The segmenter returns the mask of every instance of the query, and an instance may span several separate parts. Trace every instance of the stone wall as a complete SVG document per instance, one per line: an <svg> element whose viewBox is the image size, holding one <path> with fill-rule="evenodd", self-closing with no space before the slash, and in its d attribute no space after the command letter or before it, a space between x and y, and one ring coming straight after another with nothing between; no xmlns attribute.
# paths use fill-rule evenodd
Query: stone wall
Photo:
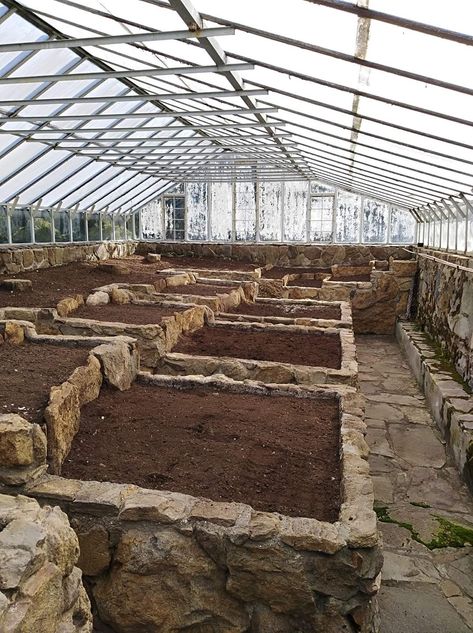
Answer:
<svg viewBox="0 0 473 633"><path fill-rule="evenodd" d="M4 633L92 633L92 619L89 600L82 584L82 573L76 565L79 555L79 546L77 536L69 525L67 517L59 508L42 507L34 500L22 496L14 497L1 494L0 499L0 630Z"/></svg>
<svg viewBox="0 0 473 633"><path fill-rule="evenodd" d="M419 257L420 278L418 300L418 322L441 346L452 361L460 375L473 388L473 271L469 273L424 257ZM421 249L419 252L432 255L449 262L473 269L473 258Z"/></svg>
<svg viewBox="0 0 473 633"><path fill-rule="evenodd" d="M0 247L0 274L14 274L25 271L29 271L81 261L90 261L105 260L111 258L123 257L135 253L138 242L106 242L96 243L58 244L45 246L37 245Z"/></svg>
<svg viewBox="0 0 473 633"><path fill-rule="evenodd" d="M387 261L391 256L395 259L410 259L414 256L408 252L401 246L341 245L269 244L254 243L250 244L201 243L165 242L147 242L140 242L136 252L145 255L149 252L156 252L165 255L176 255L227 258L264 265L268 264L284 266L307 266L311 265L321 268L326 268L335 264L356 265L366 265L373 260Z"/></svg>

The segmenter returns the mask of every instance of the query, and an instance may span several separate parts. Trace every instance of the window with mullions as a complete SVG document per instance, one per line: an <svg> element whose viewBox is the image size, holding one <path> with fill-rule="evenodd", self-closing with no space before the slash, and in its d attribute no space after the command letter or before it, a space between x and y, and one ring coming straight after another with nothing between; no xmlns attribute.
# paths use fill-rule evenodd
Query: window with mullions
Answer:
<svg viewBox="0 0 473 633"><path fill-rule="evenodd" d="M168 196L164 198L165 222L165 239L170 240L185 240L185 196Z"/></svg>
<svg viewBox="0 0 473 633"><path fill-rule="evenodd" d="M333 239L333 223L334 195L311 195L310 223L310 240L316 242L331 242Z"/></svg>

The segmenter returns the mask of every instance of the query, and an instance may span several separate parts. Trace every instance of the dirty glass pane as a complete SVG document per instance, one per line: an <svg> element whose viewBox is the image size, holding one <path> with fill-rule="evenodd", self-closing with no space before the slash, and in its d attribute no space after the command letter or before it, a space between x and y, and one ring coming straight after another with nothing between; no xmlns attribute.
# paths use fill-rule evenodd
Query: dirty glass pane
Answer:
<svg viewBox="0 0 473 633"><path fill-rule="evenodd" d="M395 244L400 243L409 244L414 242L415 238L415 224L416 222L414 217L408 210L392 207L391 211L390 242ZM427 228L426 230L424 242L427 240Z"/></svg>
<svg viewBox="0 0 473 633"><path fill-rule="evenodd" d="M306 241L306 235L307 201L308 195L308 183L304 181L284 182L284 239L290 241Z"/></svg>
<svg viewBox="0 0 473 633"><path fill-rule="evenodd" d="M259 236L261 241L279 241L281 237L282 192L282 183L278 182L261 182L259 186Z"/></svg>
<svg viewBox="0 0 473 633"><path fill-rule="evenodd" d="M242 241L254 241L256 238L256 182L237 182L235 186L235 239Z"/></svg>
<svg viewBox="0 0 473 633"><path fill-rule="evenodd" d="M143 239L157 239L155 240L163 239L163 232L162 228L163 224L163 208L161 199L157 199L147 204L141 211L141 217L142 233Z"/></svg>
<svg viewBox="0 0 473 633"><path fill-rule="evenodd" d="M100 241L100 213L92 213L88 215L87 223L88 221L88 233L89 241Z"/></svg>
<svg viewBox="0 0 473 633"><path fill-rule="evenodd" d="M318 242L331 242L333 239L333 218L334 196L311 196L310 238L311 241Z"/></svg>
<svg viewBox="0 0 473 633"><path fill-rule="evenodd" d="M134 234L134 238L139 239L140 237L140 213L135 213L133 216L133 220L134 226L133 230Z"/></svg>
<svg viewBox="0 0 473 633"><path fill-rule="evenodd" d="M337 196L336 223L336 241L340 242L349 243L359 242L360 220L360 216L361 196L340 190Z"/></svg>
<svg viewBox="0 0 473 633"><path fill-rule="evenodd" d="M8 236L7 221L6 206L0 206L0 243L5 244L3 243L8 243Z"/></svg>
<svg viewBox="0 0 473 633"><path fill-rule="evenodd" d="M165 239L170 240L185 240L185 197L183 196L164 197L165 227Z"/></svg>
<svg viewBox="0 0 473 633"><path fill-rule="evenodd" d="M388 205L371 199L365 198L363 205L363 242L368 243L386 243L387 237L388 217L389 209Z"/></svg>
<svg viewBox="0 0 473 633"><path fill-rule="evenodd" d="M133 216L125 216L125 239L128 240L132 240L133 238Z"/></svg>
<svg viewBox="0 0 473 633"><path fill-rule="evenodd" d="M54 219L55 241L58 242L67 242L71 241L71 238L69 230L69 215L64 211L54 211Z"/></svg>
<svg viewBox="0 0 473 633"><path fill-rule="evenodd" d="M218 241L227 241L232 239L232 227L233 187L231 183L225 182L221 183L213 183L211 186L211 239Z"/></svg>
<svg viewBox="0 0 473 633"><path fill-rule="evenodd" d="M190 240L207 240L207 234L208 198L206 183L188 183L186 187L187 215L187 238Z"/></svg>
<svg viewBox="0 0 473 633"><path fill-rule="evenodd" d="M86 241L86 216L84 212L76 212L72 214L72 225L73 241L76 242Z"/></svg>
<svg viewBox="0 0 473 633"><path fill-rule="evenodd" d="M317 194L332 193L336 190L333 186L317 181L311 181L310 186L311 195L312 194Z"/></svg>
<svg viewBox="0 0 473 633"><path fill-rule="evenodd" d="M32 243L31 217L29 208L16 208L11 215L11 221L12 243Z"/></svg>
<svg viewBox="0 0 473 633"><path fill-rule="evenodd" d="M34 217L34 228L35 242L40 243L47 243L52 241L52 222L51 213L49 209L41 209L36 211Z"/></svg>
<svg viewBox="0 0 473 633"><path fill-rule="evenodd" d="M102 215L102 239L109 241L113 239L113 223L112 218L109 214Z"/></svg>

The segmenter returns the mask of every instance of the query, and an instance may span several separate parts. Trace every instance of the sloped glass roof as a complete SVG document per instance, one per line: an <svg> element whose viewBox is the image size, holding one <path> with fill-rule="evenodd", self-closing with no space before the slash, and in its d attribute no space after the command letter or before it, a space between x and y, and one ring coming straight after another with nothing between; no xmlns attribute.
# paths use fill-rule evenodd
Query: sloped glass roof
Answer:
<svg viewBox="0 0 473 633"><path fill-rule="evenodd" d="M256 178L270 181L315 179L406 208L431 213L432 204L454 199L461 205L472 200L473 170L473 88L470 71L473 66L473 7L470 0L451 0L448 4L405 0L295 0L282 2L245 0L135 0L126 3L115 0L4 0L0 5L0 204L17 200L19 204L62 205L125 211L151 200L176 182L245 180ZM72 42L52 48L31 46L27 43L73 38Z"/></svg>

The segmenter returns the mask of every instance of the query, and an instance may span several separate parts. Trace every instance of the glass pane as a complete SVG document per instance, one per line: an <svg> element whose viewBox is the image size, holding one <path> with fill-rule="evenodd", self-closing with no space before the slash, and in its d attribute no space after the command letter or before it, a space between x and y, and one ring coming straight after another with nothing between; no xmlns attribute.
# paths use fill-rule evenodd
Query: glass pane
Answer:
<svg viewBox="0 0 473 633"><path fill-rule="evenodd" d="M334 196L311 196L310 241L319 242L329 242L333 240L333 218Z"/></svg>
<svg viewBox="0 0 473 633"><path fill-rule="evenodd" d="M336 239L338 242L353 243L359 242L360 222L360 215L361 197L355 194L343 191L339 191L337 197L336 226Z"/></svg>
<svg viewBox="0 0 473 633"><path fill-rule="evenodd" d="M11 215L11 221L12 243L31 243L32 239L31 224L31 217L29 208L16 208Z"/></svg>
<svg viewBox="0 0 473 633"><path fill-rule="evenodd" d="M8 236L7 221L6 206L0 206L0 243L8 243Z"/></svg>
<svg viewBox="0 0 473 633"><path fill-rule="evenodd" d="M363 242L368 243L384 243L387 238L388 215L389 209L387 204L378 202L370 199L365 199L363 206Z"/></svg>
<svg viewBox="0 0 473 633"><path fill-rule="evenodd" d="M134 225L134 238L139 239L140 237L140 215L139 213L135 213L133 217Z"/></svg>
<svg viewBox="0 0 473 633"><path fill-rule="evenodd" d="M55 240L57 242L67 242L71 241L69 229L69 215L64 211L54 212L54 218Z"/></svg>
<svg viewBox="0 0 473 633"><path fill-rule="evenodd" d="M232 239L232 220L233 198L233 187L231 183L225 182L220 183L213 183L211 186L211 239L218 241L227 241Z"/></svg>
<svg viewBox="0 0 473 633"><path fill-rule="evenodd" d="M308 183L304 181L284 182L284 239L290 241L306 241L306 236L307 201L308 195Z"/></svg>
<svg viewBox="0 0 473 633"><path fill-rule="evenodd" d="M311 181L310 190L311 188L311 194L317 194L332 193L336 190L331 186L327 184L317 181Z"/></svg>
<svg viewBox="0 0 473 633"><path fill-rule="evenodd" d="M125 219L123 215L118 214L114 216L115 222L115 240L124 240L125 238Z"/></svg>
<svg viewBox="0 0 473 633"><path fill-rule="evenodd" d="M415 238L415 219L409 211L393 207L391 211L390 241L395 244L398 243L402 243L409 244L414 242ZM428 228L426 228L424 241L427 242L428 234Z"/></svg>
<svg viewBox="0 0 473 633"><path fill-rule="evenodd" d="M100 213L93 213L88 216L88 235L89 241L100 241Z"/></svg>
<svg viewBox="0 0 473 633"><path fill-rule="evenodd" d="M84 212L78 212L72 214L72 225L73 241L76 242L87 241L86 230L86 216Z"/></svg>
<svg viewBox="0 0 473 633"><path fill-rule="evenodd" d="M235 186L235 239L245 241L254 241L256 238L256 182L237 182Z"/></svg>
<svg viewBox="0 0 473 633"><path fill-rule="evenodd" d="M163 239L163 207L161 198L147 204L141 211L141 219L143 239Z"/></svg>
<svg viewBox="0 0 473 633"><path fill-rule="evenodd" d="M41 243L46 242L52 242L52 225L51 214L49 209L42 209L35 212L34 222L34 226L35 242Z"/></svg>
<svg viewBox="0 0 473 633"><path fill-rule="evenodd" d="M282 183L278 182L261 182L259 185L259 223L260 221L259 232L260 240L265 241L280 241L281 237L282 205Z"/></svg>
<svg viewBox="0 0 473 633"><path fill-rule="evenodd" d="M207 235L208 205L207 183L189 183L186 187L187 211L187 234L189 240L207 240Z"/></svg>
<svg viewBox="0 0 473 633"><path fill-rule="evenodd" d="M109 215L103 215L102 218L102 239L108 241L113 239L113 228L112 217Z"/></svg>

